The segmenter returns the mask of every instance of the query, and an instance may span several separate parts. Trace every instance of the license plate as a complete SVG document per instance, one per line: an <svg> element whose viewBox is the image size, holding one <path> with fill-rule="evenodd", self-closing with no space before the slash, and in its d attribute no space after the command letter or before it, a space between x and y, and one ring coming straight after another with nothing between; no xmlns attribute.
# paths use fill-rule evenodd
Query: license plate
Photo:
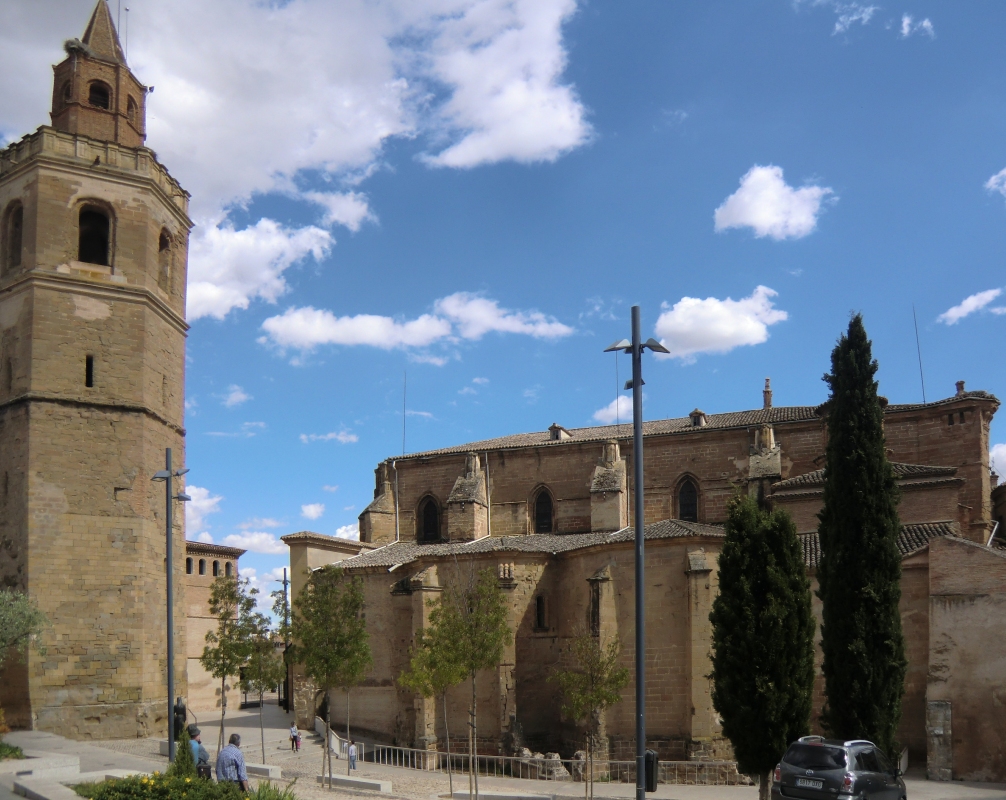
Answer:
<svg viewBox="0 0 1006 800"><path fill-rule="evenodd" d="M803 778L796 778L796 784L798 787L820 789L823 787L823 780L815 780Z"/></svg>

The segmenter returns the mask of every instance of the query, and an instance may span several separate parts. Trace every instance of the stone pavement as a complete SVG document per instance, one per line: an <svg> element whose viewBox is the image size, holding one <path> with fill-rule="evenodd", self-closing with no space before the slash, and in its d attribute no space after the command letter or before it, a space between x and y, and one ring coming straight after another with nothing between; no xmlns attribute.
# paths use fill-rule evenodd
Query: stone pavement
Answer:
<svg viewBox="0 0 1006 800"><path fill-rule="evenodd" d="M287 736L291 717L269 701L262 711L265 724L265 763L282 767L284 785L295 783L296 796L305 800L330 800L335 797L376 798L373 792L324 789L315 782L322 765L322 741L311 731L302 731L304 742L300 753L291 753ZM167 769L167 759L159 754L158 741L153 739L76 742L40 732L8 733L7 741L34 749L80 755L82 772L116 768L151 771ZM448 780L445 774L397 768L361 762L357 774L361 777L389 780L393 783L393 797L405 800L433 800L448 793ZM1006 785L928 782L919 770L909 770L908 797L912 800L1006 800ZM583 797L583 785L578 783L483 778L479 782L480 790L528 795L555 795L558 800L575 800ZM758 787L662 785L653 796L653 800L755 800ZM248 762L262 762L258 709L228 712L225 733L239 732L242 737L242 748ZM632 785L595 784L595 800L628 800L635 795ZM219 717L201 715L199 721L204 744L214 758L219 730ZM0 800L9 800L11 781L0 775ZM455 791L468 791L467 775L454 775ZM346 760L333 759L333 774L346 775Z"/></svg>

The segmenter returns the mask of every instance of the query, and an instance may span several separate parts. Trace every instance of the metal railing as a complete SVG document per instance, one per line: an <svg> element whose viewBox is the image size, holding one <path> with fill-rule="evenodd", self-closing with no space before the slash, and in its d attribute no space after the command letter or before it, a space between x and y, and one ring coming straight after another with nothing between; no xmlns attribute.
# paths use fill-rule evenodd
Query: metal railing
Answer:
<svg viewBox="0 0 1006 800"><path fill-rule="evenodd" d="M345 739L341 737L333 730L329 728L329 747L336 758L348 758L348 752L349 742ZM324 740L325 736L325 728L326 724L324 720L316 716L314 725L315 733ZM362 742L357 742L357 757L360 762L366 760L366 745ZM369 760L374 761L373 754L371 753Z"/></svg>
<svg viewBox="0 0 1006 800"><path fill-rule="evenodd" d="M476 755L475 762L478 774L487 777L553 781L583 781L588 767L583 759L558 759L485 755ZM667 784L734 785L747 783L747 779L737 773L735 761L660 761L657 782ZM386 745L372 745L367 761L387 766L425 771L447 772L448 753ZM636 779L635 761L593 760L594 781L600 783L634 784ZM466 753L452 753L450 757L451 770L458 774L468 774L472 758Z"/></svg>

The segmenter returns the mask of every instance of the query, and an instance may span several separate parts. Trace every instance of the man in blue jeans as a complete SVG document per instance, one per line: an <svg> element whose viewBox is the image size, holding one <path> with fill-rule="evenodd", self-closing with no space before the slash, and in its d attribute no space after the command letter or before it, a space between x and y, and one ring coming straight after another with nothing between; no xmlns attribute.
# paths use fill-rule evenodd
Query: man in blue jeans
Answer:
<svg viewBox="0 0 1006 800"><path fill-rule="evenodd" d="M240 748L241 737L235 733L230 736L228 745L222 749L218 755L216 763L216 774L218 782L229 782L238 784L242 791L248 792L249 788L245 760Z"/></svg>
<svg viewBox="0 0 1006 800"><path fill-rule="evenodd" d="M350 761L349 768L351 770L356 769L357 753L357 749L354 741L351 740L348 750L349 760Z"/></svg>

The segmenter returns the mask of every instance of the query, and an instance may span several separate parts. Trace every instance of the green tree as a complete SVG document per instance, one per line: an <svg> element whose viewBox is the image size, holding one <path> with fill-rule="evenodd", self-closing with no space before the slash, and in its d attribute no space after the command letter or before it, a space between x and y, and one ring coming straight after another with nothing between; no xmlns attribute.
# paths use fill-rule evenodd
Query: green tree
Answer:
<svg viewBox="0 0 1006 800"><path fill-rule="evenodd" d="M211 614L217 618L217 629L207 632L205 639L207 643L199 662L212 676L221 680L221 714L218 751L223 748L225 740L225 726L227 678L239 675L248 658L250 634L249 621L255 606L255 590L249 590L248 580L235 577L220 576L212 585L209 605Z"/></svg>
<svg viewBox="0 0 1006 800"><path fill-rule="evenodd" d="M430 613L431 626L441 627L445 641L451 643L451 660L461 666L471 681L470 732L470 794L478 797L476 676L479 671L499 667L504 647L510 643L513 635L509 626L507 602L494 570L486 568L476 573L470 569L466 579L462 578L459 570L458 579L448 584L442 593L440 603Z"/></svg>
<svg viewBox="0 0 1006 800"><path fill-rule="evenodd" d="M719 559L719 591L711 612L713 655L713 705L722 720L723 735L731 741L740 772L760 775L760 799L768 800L768 776L791 741L808 733L814 678L814 623L809 582L800 544L792 518L783 511L768 512L760 508L753 498L737 495L728 504L726 538Z"/></svg>
<svg viewBox="0 0 1006 800"><path fill-rule="evenodd" d="M241 684L244 691L257 692L259 696L260 733L262 754L262 763L266 763L263 710L264 706L264 692L269 691L285 678L286 667L281 655L277 652L269 619L263 614L256 612L249 615L247 625L249 634L248 643L248 656L241 674Z"/></svg>
<svg viewBox="0 0 1006 800"><path fill-rule="evenodd" d="M0 668L4 667L13 659L23 661L27 659L28 650L32 648L41 655L45 655L46 650L41 641L42 634L50 627L50 622L45 614L39 608L35 600L26 593L10 589L0 589ZM6 730L3 712L0 708L0 725Z"/></svg>
<svg viewBox="0 0 1006 800"><path fill-rule="evenodd" d="M197 773L195 761L190 743L190 739L187 728L183 728L177 743L175 759L169 766L166 772L167 775L182 778L193 778L197 777Z"/></svg>
<svg viewBox="0 0 1006 800"><path fill-rule="evenodd" d="M823 668L827 701L822 714L822 724L833 735L842 738L868 738L895 759L895 736L900 720L907 662L899 608L901 563L897 542L900 530L897 506L899 497L893 471L887 459L883 427L883 409L875 377L878 367L860 315L856 314L831 354L832 371L823 377L831 391L826 406L828 435L822 509L819 515L820 561L817 571L820 598L823 604L822 629Z"/></svg>
<svg viewBox="0 0 1006 800"><path fill-rule="evenodd" d="M402 686L418 693L427 698L437 696L441 698L444 716L450 795L453 796L453 783L446 694L448 689L461 683L467 676L465 665L459 662L452 642L446 638L442 624L432 624L419 632L411 652L409 669L401 674L398 681ZM429 601L427 605L431 610L437 607L438 601Z"/></svg>
<svg viewBox="0 0 1006 800"><path fill-rule="evenodd" d="M339 566L329 565L312 572L303 590L294 602L292 632L296 645L296 659L303 665L306 674L324 694L326 701L326 739L323 751L323 775L326 768L331 788L332 763L329 732L331 728L331 691L335 688L345 689L347 697L346 737L349 741L349 714L350 690L362 680L372 662L364 615L364 597L361 578L347 576Z"/></svg>
<svg viewBox="0 0 1006 800"><path fill-rule="evenodd" d="M593 798L593 762L594 744L602 711L621 699L621 690L629 683L629 670L619 665L621 646L616 636L604 648L598 638L583 630L573 640L571 649L576 668L555 673L549 678L558 683L564 699L562 707L563 713L575 721L584 721L586 725L586 752L585 798L589 787L589 795Z"/></svg>

